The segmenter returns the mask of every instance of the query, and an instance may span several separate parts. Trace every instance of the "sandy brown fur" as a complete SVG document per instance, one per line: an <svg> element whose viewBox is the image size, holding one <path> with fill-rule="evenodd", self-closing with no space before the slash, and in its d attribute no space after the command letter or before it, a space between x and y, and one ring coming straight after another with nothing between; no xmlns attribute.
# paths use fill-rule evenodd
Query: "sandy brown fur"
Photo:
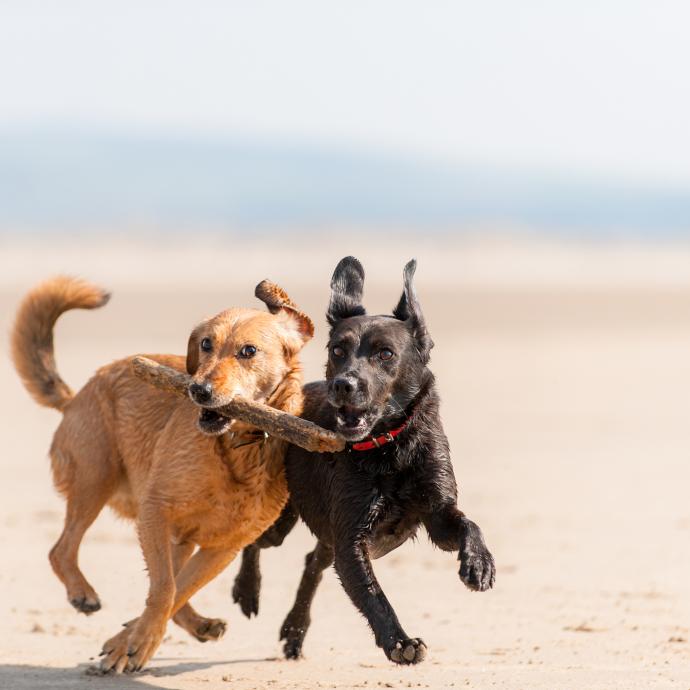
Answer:
<svg viewBox="0 0 690 690"><path fill-rule="evenodd" d="M14 363L28 390L39 403L63 410L63 418L55 434L50 452L55 485L68 501L64 531L50 554L50 561L75 608L88 614L100 608L98 596L77 565L78 548L85 532L106 503L122 516L135 520L151 583L145 612L104 645L103 670L137 670L155 653L170 617L200 640L215 639L225 631L223 620L202 618L187 602L191 596L226 567L242 547L252 542L276 520L288 497L283 463L285 443L273 438L257 441L250 426L234 421L230 432L210 437L198 429L199 408L190 401L167 395L138 380L130 370L131 357L102 367L74 397L55 369L52 347L52 328L59 314L73 307L95 307L106 302L105 292L83 282L62 278L44 283L27 296L19 311L12 339ZM265 299L272 313L248 309L230 309L200 324L190 335L188 356L148 355L156 361L193 374L195 381L213 384L214 396L221 402L239 394L298 415L302 408L302 374L297 354L314 331L311 323L276 286L269 294L283 294L287 300L283 309ZM250 341L259 351L250 361L239 358L237 350ZM213 353L199 351L199 343L205 336L214 342Z"/></svg>
<svg viewBox="0 0 690 690"><path fill-rule="evenodd" d="M86 282L60 275L45 282L26 295L19 308L11 338L11 350L14 364L25 386L38 404L62 410L73 396L71 389L61 378L57 372L53 350L53 329L56 321L64 311L77 308L92 309L105 305L110 296L107 292Z"/></svg>

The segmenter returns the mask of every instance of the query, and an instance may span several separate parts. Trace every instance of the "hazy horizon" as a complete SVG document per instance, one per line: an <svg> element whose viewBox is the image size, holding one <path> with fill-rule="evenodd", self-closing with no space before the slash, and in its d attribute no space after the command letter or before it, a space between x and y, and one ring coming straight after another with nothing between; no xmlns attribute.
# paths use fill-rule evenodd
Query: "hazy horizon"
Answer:
<svg viewBox="0 0 690 690"><path fill-rule="evenodd" d="M151 232L171 232L192 227L225 231L246 227L263 234L297 226L305 232L337 225L364 226L374 232L415 228L437 233L491 232L573 233L588 236L682 236L690 230L690 196L682 190L631 183L619 179L543 171L513 169L353 147L318 145L312 142L205 135L170 135L111 128L0 128L0 232L6 235L18 231L39 233L90 232L133 232L144 226Z"/></svg>

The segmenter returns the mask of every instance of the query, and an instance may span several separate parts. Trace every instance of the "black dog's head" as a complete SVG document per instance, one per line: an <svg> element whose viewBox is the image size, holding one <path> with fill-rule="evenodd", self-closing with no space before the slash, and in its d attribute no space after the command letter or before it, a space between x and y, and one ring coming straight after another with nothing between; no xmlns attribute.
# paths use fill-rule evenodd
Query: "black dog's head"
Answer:
<svg viewBox="0 0 690 690"><path fill-rule="evenodd" d="M419 392L429 375L427 365L433 343L426 330L424 318L412 283L417 261L412 260L405 266L403 293L392 315L367 316L361 303L363 290L364 270L357 258L347 257L340 261L334 272L331 284L332 291L327 316L331 329L328 346L329 354L326 375L328 383L328 401L336 410L337 430L350 441L361 440L378 427L385 427L394 420L404 418L408 407Z"/></svg>

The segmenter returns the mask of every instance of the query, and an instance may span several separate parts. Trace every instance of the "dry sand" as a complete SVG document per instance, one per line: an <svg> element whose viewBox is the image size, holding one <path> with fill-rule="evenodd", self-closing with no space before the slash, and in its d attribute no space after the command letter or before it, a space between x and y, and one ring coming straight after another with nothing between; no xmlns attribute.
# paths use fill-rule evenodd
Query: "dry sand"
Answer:
<svg viewBox="0 0 690 690"><path fill-rule="evenodd" d="M336 260L345 253L358 253L371 275L366 301L375 312L395 303L403 262L415 251L419 257L418 288L436 346L432 359L443 397L443 415L461 488L461 507L481 525L499 566L495 591L470 594L459 582L454 556L435 550L424 535L375 564L375 569L408 634L423 637L429 646L428 660L414 668L398 668L387 662L330 570L317 595L303 661L281 661L277 632L294 596L303 561L314 540L301 525L280 549L264 553L260 618L247 622L230 600L236 563L193 600L201 613L228 618L229 630L223 641L201 645L173 625L149 672L133 677L99 678L86 673L105 639L142 609L147 581L132 524L116 521L106 509L91 529L82 548L81 566L105 602L103 610L88 618L73 612L46 558L61 529L63 502L53 491L46 454L59 414L36 407L20 386L8 360L5 335L0 341L2 471L0 487L0 689L44 688L235 688L542 688L690 689L690 252L687 248L490 243L415 247L413 241L377 246L364 239L312 250L306 241L292 249L265 242L241 250L215 241L154 251L150 244L0 243L0 332L7 334L18 299L32 283L55 272L74 271L114 289L114 300L100 312L67 314L57 330L57 357L63 378L78 388L101 363L135 352L184 352L188 330L200 317L232 304L252 305L253 285L266 276L282 283L318 322L318 336L304 354L309 379L323 371L327 282Z"/></svg>

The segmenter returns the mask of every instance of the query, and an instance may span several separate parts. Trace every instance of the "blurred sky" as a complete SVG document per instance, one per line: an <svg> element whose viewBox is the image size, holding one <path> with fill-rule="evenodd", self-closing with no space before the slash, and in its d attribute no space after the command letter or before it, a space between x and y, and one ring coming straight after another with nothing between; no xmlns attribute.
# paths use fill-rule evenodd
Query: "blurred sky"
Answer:
<svg viewBox="0 0 690 690"><path fill-rule="evenodd" d="M316 0L265 1L85 0L3 0L0 4L0 126L82 124L193 133L241 133L287 139L345 143L516 167L557 169L681 187L690 186L690 78L690 5L687 1L581 0L451 2L357 1L339 3Z"/></svg>

